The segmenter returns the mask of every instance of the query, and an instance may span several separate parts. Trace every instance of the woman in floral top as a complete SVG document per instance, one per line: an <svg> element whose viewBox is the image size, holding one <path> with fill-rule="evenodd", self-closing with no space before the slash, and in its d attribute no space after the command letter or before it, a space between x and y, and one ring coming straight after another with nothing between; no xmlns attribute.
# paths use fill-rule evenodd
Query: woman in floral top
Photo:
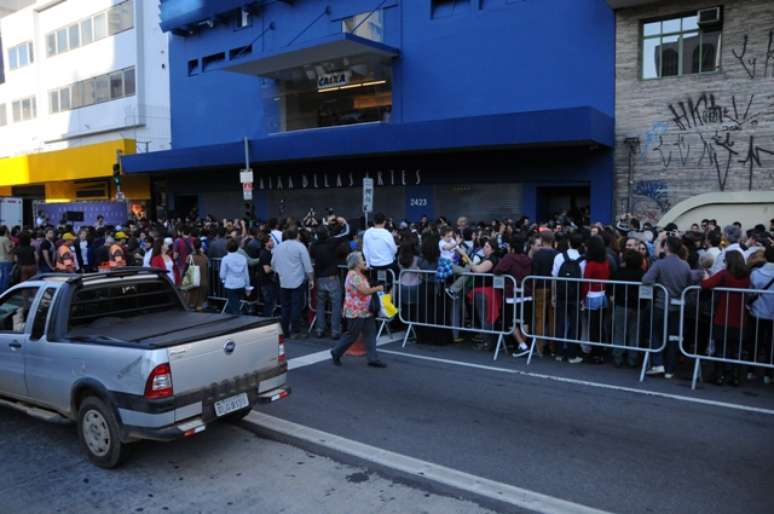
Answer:
<svg viewBox="0 0 774 514"><path fill-rule="evenodd" d="M348 321L348 331L346 335L331 352L333 362L337 367L341 365L341 357L362 334L367 350L368 366L383 368L387 366L378 359L376 348L376 325L374 317L369 308L372 295L383 290L383 286L370 287L368 280L363 272L366 268L362 254L358 251L348 254L347 261L348 272L345 283L345 297L343 315Z"/></svg>

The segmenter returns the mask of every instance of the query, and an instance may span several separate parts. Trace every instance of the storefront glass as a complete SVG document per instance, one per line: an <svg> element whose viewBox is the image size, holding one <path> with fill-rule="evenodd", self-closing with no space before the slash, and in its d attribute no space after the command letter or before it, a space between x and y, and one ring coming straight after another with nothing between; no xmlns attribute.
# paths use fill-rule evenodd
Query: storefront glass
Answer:
<svg viewBox="0 0 774 514"><path fill-rule="evenodd" d="M373 55L363 55L313 64L283 72L275 79L265 79L264 90L264 119L268 122L267 131L271 133L374 122L389 122L392 106L392 76L391 63Z"/></svg>

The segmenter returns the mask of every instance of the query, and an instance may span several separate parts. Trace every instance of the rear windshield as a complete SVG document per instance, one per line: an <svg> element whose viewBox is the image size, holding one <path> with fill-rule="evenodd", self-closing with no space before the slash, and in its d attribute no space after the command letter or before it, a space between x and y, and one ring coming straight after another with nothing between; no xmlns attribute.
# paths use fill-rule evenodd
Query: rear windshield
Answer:
<svg viewBox="0 0 774 514"><path fill-rule="evenodd" d="M99 319L110 318L118 318L122 319L138 317L167 310L182 310L182 306L176 293L168 283L160 280L152 281L114 284L86 287L77 292L71 304L69 327L73 328L88 325Z"/></svg>

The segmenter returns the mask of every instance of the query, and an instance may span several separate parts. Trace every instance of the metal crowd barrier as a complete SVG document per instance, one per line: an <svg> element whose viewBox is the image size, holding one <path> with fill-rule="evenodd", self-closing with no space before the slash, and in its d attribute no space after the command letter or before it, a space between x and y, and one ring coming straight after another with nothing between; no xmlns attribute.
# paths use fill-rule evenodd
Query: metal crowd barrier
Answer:
<svg viewBox="0 0 774 514"><path fill-rule="evenodd" d="M664 351L668 340L668 317L664 312L664 306L670 302L667 290L661 285L646 286L638 282L529 276L522 281L522 293L531 292L533 298L531 314L525 317L526 303L521 304L521 319L526 319L521 329L526 337L532 339L527 364L531 363L538 342L553 342L565 348L570 344L580 345L583 350L599 347L612 349L614 357L623 362L624 352L643 353L640 381L644 380L651 354ZM583 294L583 289L598 289L592 285L602 286L602 291L591 293L597 299L591 299ZM636 363L630 354L626 354L629 363Z"/></svg>
<svg viewBox="0 0 774 514"><path fill-rule="evenodd" d="M388 285L396 284L395 273L392 269L380 270L367 269L365 273L368 279L369 283L372 287L378 284L385 285L385 291ZM320 314L317 309L316 290L313 293L310 289L307 302L313 315L310 325L310 331L314 330L317 319ZM375 319L379 324L376 338L379 339L385 330L391 336L389 324L394 318L386 318L379 316ZM347 267L343 265L338 265L338 277L341 289L341 301L343 306L345 296L344 285L348 271ZM328 318L332 315L332 306L327 300L322 315ZM396 302L396 294L393 290L393 302ZM397 303L394 304L398 307ZM342 322L344 321L342 316Z"/></svg>
<svg viewBox="0 0 774 514"><path fill-rule="evenodd" d="M208 294L208 300L222 301L226 302L226 297L223 285L220 278L220 272L221 258L213 258L209 260L209 286L210 290Z"/></svg>
<svg viewBox="0 0 774 514"><path fill-rule="evenodd" d="M435 270L404 269L400 272L397 300L400 321L407 325L402 346L405 347L411 334L416 337L415 326L450 330L456 339L460 332L472 332L496 338L494 361L505 344L505 337L514 332L518 322L518 303L514 301L521 293L513 276L465 272L447 280L439 281Z"/></svg>
<svg viewBox="0 0 774 514"><path fill-rule="evenodd" d="M679 347L682 354L694 360L692 390L701 376L702 361L715 363L717 374L735 373L742 374L743 369L734 369L735 366L748 366L774 369L774 290L762 290L725 288L703 289L699 286L690 286L683 291L680 301Z"/></svg>

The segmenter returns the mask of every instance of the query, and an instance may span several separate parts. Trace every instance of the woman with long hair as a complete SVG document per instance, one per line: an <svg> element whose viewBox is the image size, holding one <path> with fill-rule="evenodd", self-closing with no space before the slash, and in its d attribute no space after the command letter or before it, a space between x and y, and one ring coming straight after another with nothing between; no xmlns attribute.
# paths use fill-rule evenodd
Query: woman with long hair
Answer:
<svg viewBox="0 0 774 514"><path fill-rule="evenodd" d="M744 344L744 331L746 319L745 294L726 291L714 291L715 312L713 318L713 326L714 356L719 359L740 359ZM750 288L750 276L742 251L728 251L725 256L726 268L711 276L705 270L705 277L700 284L703 289L725 288L744 289ZM717 361L715 368L714 381L718 386L727 383L736 386L740 383L741 367Z"/></svg>
<svg viewBox="0 0 774 514"><path fill-rule="evenodd" d="M587 318L589 329L589 341L599 343L604 342L606 338L603 328L603 320L608 303L604 284L596 281L609 281L611 274L611 268L608 258L606 246L601 236L592 236L587 243L586 264L584 270L583 278L592 282L583 282L581 289L581 308L588 311ZM594 346L591 353L594 363L600 364L604 362L604 352L602 348Z"/></svg>

